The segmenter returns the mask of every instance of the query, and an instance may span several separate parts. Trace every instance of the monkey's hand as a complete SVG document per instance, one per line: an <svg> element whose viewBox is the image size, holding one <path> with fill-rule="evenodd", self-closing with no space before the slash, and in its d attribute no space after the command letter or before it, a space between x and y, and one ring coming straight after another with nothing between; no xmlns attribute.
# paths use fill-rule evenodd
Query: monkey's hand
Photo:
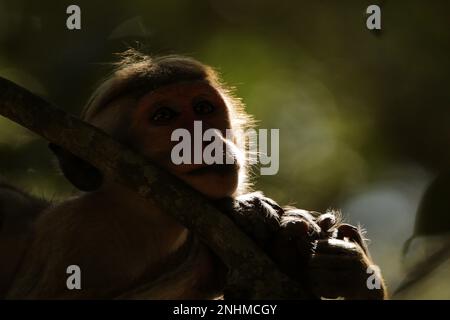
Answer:
<svg viewBox="0 0 450 320"><path fill-rule="evenodd" d="M271 199L266 197L260 192L253 192L234 198L227 198L221 199L215 202L216 207L223 212L227 214L236 225L240 228L260 246L265 248L269 245L273 238L273 236L280 228L281 215L283 214L283 209Z"/></svg>
<svg viewBox="0 0 450 320"><path fill-rule="evenodd" d="M309 211L292 208L282 208L275 202L271 199L266 197L261 192L255 192L240 196L236 198L222 199L215 204L224 212L249 236L266 252L284 273L301 283L306 291L313 292L309 286L308 269L308 263L313 253L314 242L320 238L321 234L321 228L315 221L315 217Z"/></svg>
<svg viewBox="0 0 450 320"><path fill-rule="evenodd" d="M234 198L223 199L215 204L223 211L273 259L283 273L300 282L304 288L314 293L317 297L332 298L343 297L347 299L381 299L385 297L384 284L378 270L371 262L368 251L360 231L355 227L348 224L341 223L340 214L333 212L324 214L288 207L283 208L271 199L266 197L261 192L255 192Z"/></svg>
<svg viewBox="0 0 450 320"><path fill-rule="evenodd" d="M311 286L317 295L326 298L336 298L341 297L347 299L383 299L387 298L385 287L379 268L372 263L368 252L360 233L358 229L348 224L341 224L338 228L338 233L336 238L323 239L318 241L313 255L309 264L309 274Z"/></svg>
<svg viewBox="0 0 450 320"><path fill-rule="evenodd" d="M314 214L320 214L295 208L282 208L276 202L269 198L264 196L261 192L254 192L242 195L236 198L226 198L215 202L216 206L230 217L236 225L244 231L249 236L261 247L270 253L276 252L295 243L295 252L302 251L305 257L313 253L312 249L314 241L330 233L321 230L326 230L320 224L328 223L330 219L321 219L318 225ZM287 253L282 255L291 258ZM331 229L331 225L326 228Z"/></svg>

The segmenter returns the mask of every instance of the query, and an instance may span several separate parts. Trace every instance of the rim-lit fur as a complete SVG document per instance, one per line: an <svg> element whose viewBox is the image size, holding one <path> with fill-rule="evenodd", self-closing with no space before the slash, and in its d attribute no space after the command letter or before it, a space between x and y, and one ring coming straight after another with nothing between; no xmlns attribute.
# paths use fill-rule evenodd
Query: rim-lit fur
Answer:
<svg viewBox="0 0 450 320"><path fill-rule="evenodd" d="M245 107L241 100L233 95L233 88L224 84L215 70L209 66L203 64L193 58L175 55L152 57L133 49L130 49L119 55L120 59L115 65L115 69L101 84L88 101L81 114L81 119L91 123L95 117L106 109L110 102L123 96L130 95L137 99L144 94L152 90L168 85L179 82L204 80L210 83L222 96L229 110L232 130L235 134L243 133L254 126L254 119L245 112ZM251 186L248 177L247 147L237 144L243 155L244 162L240 169L239 176L239 185L237 191L237 195L247 192ZM120 138L116 128L101 128L116 138Z"/></svg>

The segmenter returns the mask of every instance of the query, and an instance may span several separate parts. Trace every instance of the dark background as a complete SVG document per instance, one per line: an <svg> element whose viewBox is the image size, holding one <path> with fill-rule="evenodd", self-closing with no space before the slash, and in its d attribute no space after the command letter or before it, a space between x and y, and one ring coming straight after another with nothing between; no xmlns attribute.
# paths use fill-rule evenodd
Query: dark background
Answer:
<svg viewBox="0 0 450 320"><path fill-rule="evenodd" d="M170 1L129 1L0 1L0 76L10 79L43 96L66 110L77 114L94 88L110 69L108 63L114 61L113 53L122 51L129 46L144 47L152 54L176 53L190 55L218 69L228 83L236 87L237 93L247 105L247 110L259 120L259 128L280 128L280 172L274 176L255 177L256 187L279 202L313 210L341 208L345 216L367 228L374 258L381 267L392 289L402 278L400 247L411 234L417 205L428 182L439 172L449 169L450 159L449 61L450 43L450 1L240 1L236 0ZM45 141L7 120L0 117L0 173L5 179L38 195L58 199L68 196L74 189L57 173ZM382 10L382 31L377 33L367 30L365 9L371 4L379 4ZM66 29L66 7L72 4L81 6L82 30L72 31Z"/></svg>

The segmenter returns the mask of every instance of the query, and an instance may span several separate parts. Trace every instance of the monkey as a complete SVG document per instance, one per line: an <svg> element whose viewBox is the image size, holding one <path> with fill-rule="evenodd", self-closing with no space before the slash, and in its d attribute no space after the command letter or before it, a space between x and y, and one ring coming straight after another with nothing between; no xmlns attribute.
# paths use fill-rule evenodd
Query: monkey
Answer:
<svg viewBox="0 0 450 320"><path fill-rule="evenodd" d="M354 253L350 259L363 274L371 261L359 231L348 225L340 223L335 214L322 215L294 208L282 208L261 193L251 193L245 154L247 150L238 148L234 137L226 140L226 130L241 132L254 125L254 120L245 110L244 105L222 81L214 69L194 59L175 55L152 57L131 49L122 54L111 75L104 80L94 92L81 112L81 119L104 131L115 139L152 161L155 165L172 174L202 194L228 215L269 254L286 274L303 282L319 297L371 298L375 295L362 286L366 281L359 276L356 285L350 285L354 280L347 270L328 269L323 263L344 261L342 251L346 248ZM7 299L107 299L120 298L171 299L216 299L223 295L226 283L227 268L199 238L168 215L152 200L142 198L90 164L57 145L50 143L49 148L56 155L62 173L81 193L58 203L44 203L33 207L32 226L28 233L28 241L4 294ZM179 127L192 132L194 121L201 121L205 129L214 128L227 146L234 161L230 164L174 164L171 160L171 151L176 143L170 139L172 132ZM66 287L67 269L69 265L78 265L82 273L82 289L70 290ZM327 288L327 282L335 276L346 279L336 288ZM385 298L384 285L375 298ZM314 276L314 269L321 276ZM139 290L144 282L145 290Z"/></svg>

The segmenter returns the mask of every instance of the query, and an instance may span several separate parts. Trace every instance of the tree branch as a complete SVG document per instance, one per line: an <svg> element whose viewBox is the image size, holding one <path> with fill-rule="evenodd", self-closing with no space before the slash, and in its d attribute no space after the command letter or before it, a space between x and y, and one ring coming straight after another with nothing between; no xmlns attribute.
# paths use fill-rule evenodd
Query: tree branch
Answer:
<svg viewBox="0 0 450 320"><path fill-rule="evenodd" d="M158 169L143 157L113 139L104 132L53 106L50 103L10 81L0 77L0 114L25 127L49 141L65 148L77 156L89 162L104 173L115 177L116 181L130 188L145 198L150 198L157 203L180 223L198 235L222 260L230 270L228 283L238 295L240 289L245 288L246 298L257 299L299 299L311 297L300 285L283 274L261 249L240 230L233 223L228 217L211 206L206 198L163 170Z"/></svg>

